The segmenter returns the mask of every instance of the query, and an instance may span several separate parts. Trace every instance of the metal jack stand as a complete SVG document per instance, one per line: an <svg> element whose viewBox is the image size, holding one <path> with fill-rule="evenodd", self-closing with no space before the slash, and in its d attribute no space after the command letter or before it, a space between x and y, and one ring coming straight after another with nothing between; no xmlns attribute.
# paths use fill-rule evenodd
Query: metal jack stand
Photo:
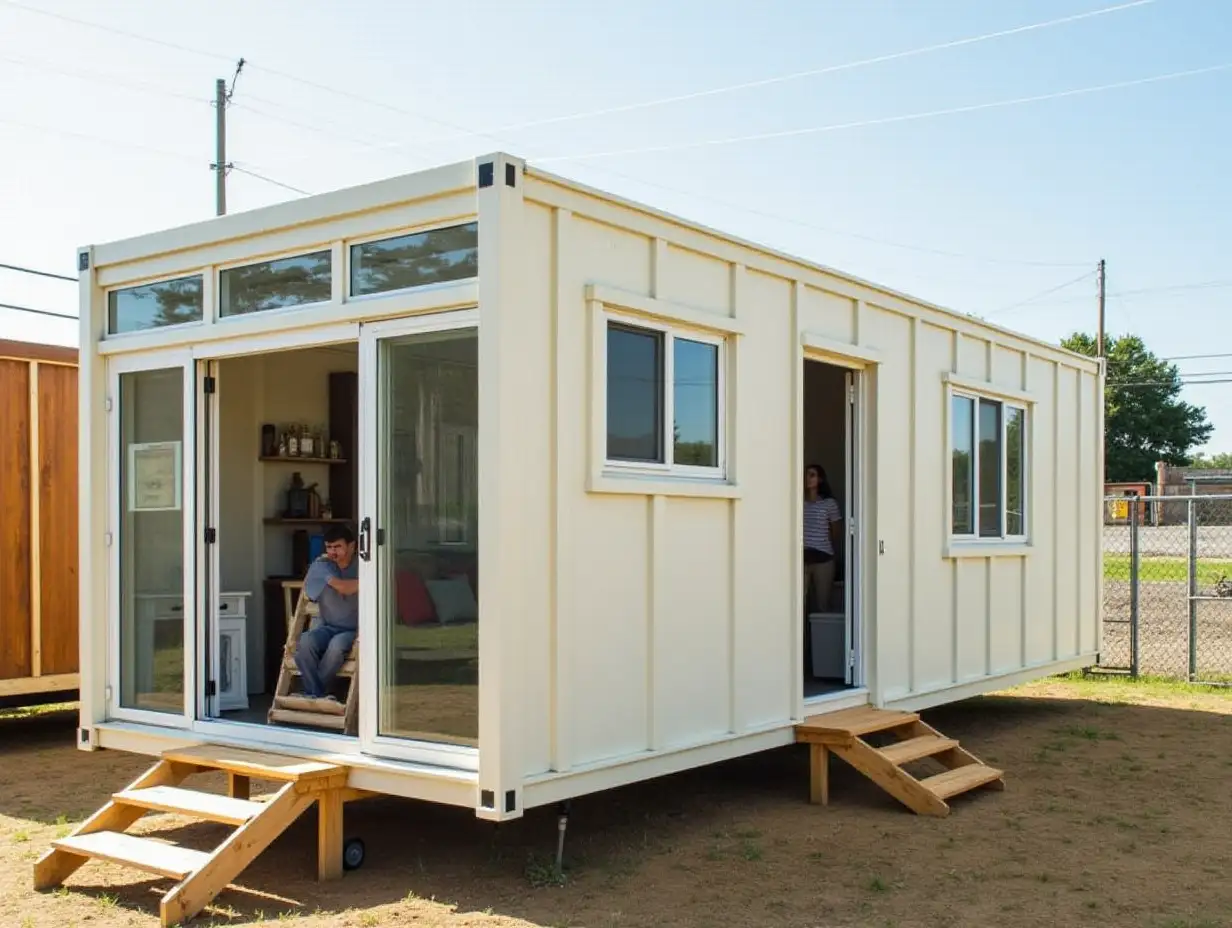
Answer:
<svg viewBox="0 0 1232 928"><path fill-rule="evenodd" d="M565 837L571 808L571 800L566 800L558 805L558 839L555 865L557 879L563 879L563 861Z"/></svg>

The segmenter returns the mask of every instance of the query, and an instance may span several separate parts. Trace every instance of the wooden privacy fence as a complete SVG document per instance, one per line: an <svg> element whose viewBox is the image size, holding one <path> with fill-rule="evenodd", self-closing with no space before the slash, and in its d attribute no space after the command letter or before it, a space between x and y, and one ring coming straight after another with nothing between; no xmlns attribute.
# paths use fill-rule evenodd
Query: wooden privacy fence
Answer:
<svg viewBox="0 0 1232 928"><path fill-rule="evenodd" d="M76 349L0 340L0 699L78 689L78 473L77 450L78 420L77 377L78 354Z"/></svg>

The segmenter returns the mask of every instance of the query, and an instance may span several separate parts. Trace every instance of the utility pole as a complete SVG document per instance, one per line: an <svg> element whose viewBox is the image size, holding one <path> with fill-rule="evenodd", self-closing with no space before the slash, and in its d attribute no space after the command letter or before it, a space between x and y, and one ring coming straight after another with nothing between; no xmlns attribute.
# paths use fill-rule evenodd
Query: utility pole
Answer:
<svg viewBox="0 0 1232 928"><path fill-rule="evenodd" d="M223 216L226 211L226 118L227 92L225 79L217 79L216 84L215 106L216 110L216 152L215 161L212 166L216 174L215 194L216 204L216 216Z"/></svg>
<svg viewBox="0 0 1232 928"><path fill-rule="evenodd" d="M1097 356L1102 358L1105 354L1105 304L1106 284L1105 259L1100 259L1098 266L1098 323Z"/></svg>
<svg viewBox="0 0 1232 928"><path fill-rule="evenodd" d="M215 160L210 166L216 172L215 183L216 217L226 214L226 176L231 166L226 159L226 110L234 92L235 86L246 60L240 57L229 89L225 79L217 79L215 87L216 131L216 149Z"/></svg>

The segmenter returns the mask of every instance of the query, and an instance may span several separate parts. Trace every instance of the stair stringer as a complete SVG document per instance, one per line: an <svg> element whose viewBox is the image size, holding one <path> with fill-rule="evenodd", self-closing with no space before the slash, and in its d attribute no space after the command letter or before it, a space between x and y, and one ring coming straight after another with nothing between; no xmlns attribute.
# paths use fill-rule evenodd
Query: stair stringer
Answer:
<svg viewBox="0 0 1232 928"><path fill-rule="evenodd" d="M43 890L58 887L90 859L54 847L39 858L34 867L34 890ZM71 836L107 831L124 832L145 815L147 810L118 803L113 798L71 832ZM155 786L177 786L196 771L191 765L161 760L125 788L131 790Z"/></svg>
<svg viewBox="0 0 1232 928"><path fill-rule="evenodd" d="M301 784L287 782L268 802L263 810L237 829L221 844L210 853L209 861L174 887L160 900L161 925L168 926L187 921L203 909L263 851L306 811L318 798L315 793L303 791Z"/></svg>
<svg viewBox="0 0 1232 928"><path fill-rule="evenodd" d="M857 736L845 744L829 744L828 749L870 779L883 790L918 814L940 817L948 816L950 811L949 805L922 785L920 781L892 762L877 749Z"/></svg>

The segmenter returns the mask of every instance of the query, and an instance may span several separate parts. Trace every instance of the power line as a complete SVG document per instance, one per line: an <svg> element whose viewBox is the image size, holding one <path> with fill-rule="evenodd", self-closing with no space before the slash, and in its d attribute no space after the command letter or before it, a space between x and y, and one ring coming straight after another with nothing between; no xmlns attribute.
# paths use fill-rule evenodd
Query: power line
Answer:
<svg viewBox="0 0 1232 928"><path fill-rule="evenodd" d="M1045 290L1025 299L984 315L988 317L996 316L1014 309L1024 306L1052 293L1068 288L1091 277L1096 272L1091 270L1073 279Z"/></svg>
<svg viewBox="0 0 1232 928"><path fill-rule="evenodd" d="M802 136L877 126L1008 107L1091 94L1212 73L1232 69L1232 61L1216 65L1136 79L1042 94L894 116L763 133L627 149L538 158L537 162L569 161L677 151L693 148L718 146Z"/></svg>
<svg viewBox="0 0 1232 928"><path fill-rule="evenodd" d="M124 87L146 93L203 104L208 103L204 98L174 91L147 82L131 81L99 72L83 70L72 70L47 64L42 62L5 55L0 55L0 60L26 67L90 82L102 82Z"/></svg>
<svg viewBox="0 0 1232 928"><path fill-rule="evenodd" d="M78 320L79 316L32 308L18 305L4 303L0 303L0 309L19 311L47 316L74 320Z"/></svg>
<svg viewBox="0 0 1232 928"><path fill-rule="evenodd" d="M998 264L1039 267L1086 267L1089 262L1038 261L1027 259L1016 259L945 250L884 239L848 230L829 227L747 206L707 194L679 188L634 176L611 168L591 165L590 169L622 178L650 187L709 202L739 211L837 236L856 239L889 247L940 256Z"/></svg>
<svg viewBox="0 0 1232 928"><path fill-rule="evenodd" d="M263 175L247 169L237 164L232 164L231 169L267 183L304 195L311 195L310 192Z"/></svg>
<svg viewBox="0 0 1232 928"><path fill-rule="evenodd" d="M117 140L61 128L14 120L7 117L0 117L0 125L7 125L30 130L102 143L109 146L132 149L169 158L197 163L200 159L181 153L168 151L134 143ZM1 3L8 0L0 0Z"/></svg>
<svg viewBox="0 0 1232 928"><path fill-rule="evenodd" d="M0 269L40 276L69 282L78 283L78 278L14 265L0 263Z"/></svg>
<svg viewBox="0 0 1232 928"><path fill-rule="evenodd" d="M1150 4L1155 0L1135 0L1122 4L1027 25L839 64L649 100L533 120L491 128L490 132L506 132L572 121L582 120L646 109L830 74L913 57L1076 22ZM432 141L443 141L452 139L437 139Z"/></svg>
<svg viewBox="0 0 1232 928"><path fill-rule="evenodd" d="M1175 356L1160 358L1157 360L1169 362L1189 360L1223 359L1232 358L1232 353L1214 353L1212 354L1202 354Z"/></svg>
<svg viewBox="0 0 1232 928"><path fill-rule="evenodd" d="M79 19L62 14L26 5L15 0L0 0L4 5L27 12L52 18L140 41L165 47L178 51L216 59L231 61L235 59L229 56L202 50L108 26L93 22Z"/></svg>

